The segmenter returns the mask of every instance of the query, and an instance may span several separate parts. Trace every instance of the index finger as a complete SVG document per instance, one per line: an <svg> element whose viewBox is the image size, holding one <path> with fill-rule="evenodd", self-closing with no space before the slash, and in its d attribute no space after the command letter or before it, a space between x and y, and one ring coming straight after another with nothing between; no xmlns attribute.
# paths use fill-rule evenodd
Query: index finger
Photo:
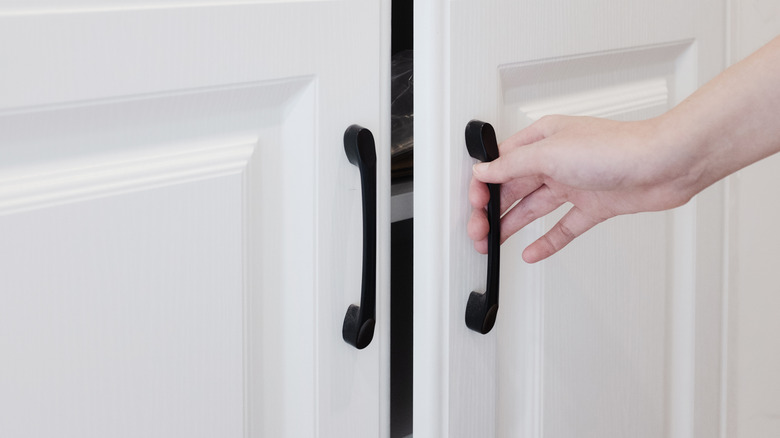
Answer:
<svg viewBox="0 0 780 438"><path fill-rule="evenodd" d="M473 177L481 182L497 184L501 184L519 178L538 176L546 174L543 147L545 140L533 144L516 148L516 149L490 162L477 163L473 167Z"/></svg>

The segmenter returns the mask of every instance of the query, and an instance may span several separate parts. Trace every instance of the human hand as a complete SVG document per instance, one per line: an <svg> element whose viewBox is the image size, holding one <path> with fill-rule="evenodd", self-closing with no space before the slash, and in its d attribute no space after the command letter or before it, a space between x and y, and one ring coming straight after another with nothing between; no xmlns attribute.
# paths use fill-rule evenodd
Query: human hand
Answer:
<svg viewBox="0 0 780 438"><path fill-rule="evenodd" d="M568 202L573 205L566 215L548 232L525 249L523 259L530 264L542 260L560 250L572 240L602 221L621 214L669 209L684 204L701 189L697 183L702 172L701 160L696 155L696 148L681 148L674 144L680 136L668 136L660 118L637 122L622 122L586 117L548 116L520 131L499 145L499 158L492 162L475 165L469 191L469 197L473 210L468 225L468 233L478 253L486 253L489 227L485 208L490 198L486 183L501 183L501 243L525 226Z"/></svg>
<svg viewBox="0 0 780 438"><path fill-rule="evenodd" d="M524 250L523 257L526 262L537 262L557 252L575 238L602 221L621 214L669 209L684 204L705 187L750 164L780 151L780 125L776 121L780 105L780 87L776 86L780 71L780 36L749 57L726 70L662 116L641 122L621 122L586 117L548 116L513 135L499 146L499 158L492 162L475 165L468 196L474 209L468 224L468 232L478 252L486 253L489 227L485 208L489 200L489 193L485 183L501 183L501 242L523 227L568 202L574 206L552 229Z"/></svg>

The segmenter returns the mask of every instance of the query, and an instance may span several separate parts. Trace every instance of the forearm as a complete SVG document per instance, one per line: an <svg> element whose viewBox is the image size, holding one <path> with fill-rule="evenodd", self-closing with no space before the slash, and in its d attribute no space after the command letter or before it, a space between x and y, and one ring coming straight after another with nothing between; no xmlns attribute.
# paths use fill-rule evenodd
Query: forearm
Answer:
<svg viewBox="0 0 780 438"><path fill-rule="evenodd" d="M746 59L726 70L660 119L660 131L681 137L669 139L670 148L691 146L686 162L690 163L688 177L694 194L724 177L754 162L780 151L780 36Z"/></svg>

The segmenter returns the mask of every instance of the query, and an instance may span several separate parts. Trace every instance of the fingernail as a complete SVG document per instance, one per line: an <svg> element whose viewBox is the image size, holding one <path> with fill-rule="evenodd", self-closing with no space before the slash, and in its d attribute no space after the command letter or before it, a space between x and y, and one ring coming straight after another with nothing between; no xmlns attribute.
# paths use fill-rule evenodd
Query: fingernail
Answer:
<svg viewBox="0 0 780 438"><path fill-rule="evenodd" d="M476 173L480 173L488 171L489 163L485 162L486 163L478 163L473 166L473 172Z"/></svg>

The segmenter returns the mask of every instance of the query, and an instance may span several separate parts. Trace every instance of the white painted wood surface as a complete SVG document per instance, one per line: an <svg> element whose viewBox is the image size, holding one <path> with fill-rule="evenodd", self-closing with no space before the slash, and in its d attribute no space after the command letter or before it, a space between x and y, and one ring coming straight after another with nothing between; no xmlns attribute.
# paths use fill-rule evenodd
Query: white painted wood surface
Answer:
<svg viewBox="0 0 780 438"><path fill-rule="evenodd" d="M719 434L723 203L722 186L715 186L678 211L617 218L595 228L548 261L530 267L520 260L520 250L558 220L560 212L529 226L502 246L501 308L495 330L484 337L468 330L463 321L469 291L485 289L486 257L475 253L465 231L470 209L466 194L473 161L466 152L462 131L471 118L492 122L502 139L546 113L588 114L623 119L654 117L675 104L724 68L725 3L698 1L622 1L578 2L449 1L417 2L415 13L415 150L415 435L430 437L710 437Z"/></svg>
<svg viewBox="0 0 780 438"><path fill-rule="evenodd" d="M728 179L728 288L725 300L728 304L727 325L724 336L728 340L724 354L729 368L723 377L727 391L724 397L723 437L735 438L780 436L780 353L780 345L777 341L780 327L777 311L780 306L780 232L777 225L780 220L780 207L776 200L780 198L780 156L773 156L742 170ZM733 0L729 2L730 44L730 63L739 61L773 38L780 34L780 3L770 0Z"/></svg>
<svg viewBox="0 0 780 438"><path fill-rule="evenodd" d="M385 436L389 426L389 162L389 51L389 1L295 2L117 2L75 1L4 2L0 8L0 337L0 436L158 437L352 437ZM359 352L341 340L341 325L348 305L359 301L362 251L360 182L357 168L347 161L342 142L343 131L354 122L373 130L378 146L378 325L373 343Z"/></svg>

